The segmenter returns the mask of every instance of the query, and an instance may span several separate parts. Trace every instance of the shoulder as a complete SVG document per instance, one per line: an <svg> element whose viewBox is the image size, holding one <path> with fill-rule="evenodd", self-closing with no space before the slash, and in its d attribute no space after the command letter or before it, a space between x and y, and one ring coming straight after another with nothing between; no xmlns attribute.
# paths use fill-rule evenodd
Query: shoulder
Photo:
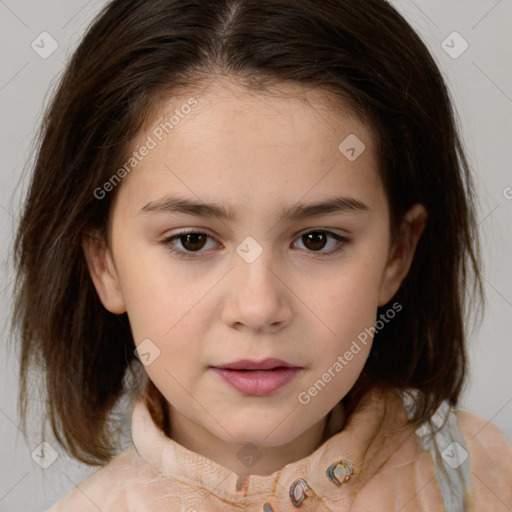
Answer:
<svg viewBox="0 0 512 512"><path fill-rule="evenodd" d="M512 510L512 447L497 426L473 413L459 410L455 412L460 430L465 442L471 469L472 488L471 493L471 510L499 510Z"/></svg>
<svg viewBox="0 0 512 512"><path fill-rule="evenodd" d="M416 429L411 425L404 429L404 436L396 434L397 448L375 475L367 483L356 500L358 507L370 510L378 510L375 500L377 496L382 501L396 504L389 510L437 510L475 512L510 512L512 508L512 447L496 425L470 412L453 409L445 402L428 422ZM386 437L389 443L393 442L392 437Z"/></svg>
<svg viewBox="0 0 512 512"><path fill-rule="evenodd" d="M477 449L485 447L491 450L498 448L504 449L505 448L512 449L512 447L508 442L501 430L493 423L471 412L463 410L455 410L454 412L457 418L459 426L467 443Z"/></svg>
<svg viewBox="0 0 512 512"><path fill-rule="evenodd" d="M48 512L95 512L106 509L107 502L111 500L113 495L117 494L120 483L128 480L132 477L137 461L132 449L127 449L114 458L72 489L48 510Z"/></svg>

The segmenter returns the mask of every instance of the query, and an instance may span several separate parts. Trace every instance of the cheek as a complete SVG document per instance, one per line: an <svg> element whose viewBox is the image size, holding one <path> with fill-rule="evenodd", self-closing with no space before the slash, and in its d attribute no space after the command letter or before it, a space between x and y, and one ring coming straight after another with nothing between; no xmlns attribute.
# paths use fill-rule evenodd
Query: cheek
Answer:
<svg viewBox="0 0 512 512"><path fill-rule="evenodd" d="M145 351L150 353L150 364L145 364L141 356L141 360L150 379L170 402L171 397L182 396L184 387L192 392L194 385L204 368L204 364L200 356L205 352L202 346L202 339L201 310L178 300L163 306L158 302L158 293L153 293L146 303L138 301L129 313L130 325L137 347L148 347Z"/></svg>
<svg viewBox="0 0 512 512"><path fill-rule="evenodd" d="M205 309L208 304L207 293L215 283L214 277L202 279L192 279L186 273L177 271L170 272L170 264L164 248L144 247L137 249L125 242L119 242L118 249L124 256L119 260L118 271L121 278L121 285L131 329L136 346L145 347L145 352L150 354L151 363L145 366L145 370L158 387L181 389L176 382L185 382L201 368L200 355L202 351L199 345L207 317Z"/></svg>
<svg viewBox="0 0 512 512"><path fill-rule="evenodd" d="M318 370L325 371L337 361L337 357L346 355L345 362L340 363L343 367L338 366L347 382L355 381L365 362L371 348L373 329L377 320L378 294L382 276L383 258L368 257L368 252L358 251L352 254L334 271L330 273L329 279L323 279L324 285L314 288L314 293L309 292L307 303L318 318L315 322L319 330L318 341L322 344L322 348L316 352L320 359Z"/></svg>
<svg viewBox="0 0 512 512"><path fill-rule="evenodd" d="M186 283L178 276L170 283L166 283L164 275L157 275L155 280L152 275L147 275L147 280L142 283L133 283L127 286L126 293L129 297L127 305L128 314L134 338L137 344L143 338L150 338L160 347L163 354L176 351L181 354L197 355L197 341L195 348L191 342L202 331L206 317L204 296L208 290L198 283L194 284Z"/></svg>
<svg viewBox="0 0 512 512"><path fill-rule="evenodd" d="M332 296L325 308L325 322L329 327L324 354L332 361L339 355L351 350L359 359L368 353L372 343L371 329L375 325L377 313L377 296L373 287L366 288L359 282L354 285L347 284ZM350 364L353 369L364 366L364 360L359 364ZM347 360L351 360L352 356L348 353Z"/></svg>
<svg viewBox="0 0 512 512"><path fill-rule="evenodd" d="M315 388L307 392L312 396L325 387L326 391L320 402L330 404L336 402L348 393L359 377L371 350L373 339L373 329L376 321L377 303L374 287L371 282L363 283L354 279L354 281L346 281L324 303L322 318L328 328L323 328L324 335L316 338L315 361Z"/></svg>
<svg viewBox="0 0 512 512"><path fill-rule="evenodd" d="M382 277L382 268L380 262L366 258L362 256L354 255L351 262L347 262L347 266L340 267L339 271L328 280L328 288L323 300L326 314L338 328L349 329L368 326L375 320L378 304L378 294Z"/></svg>
<svg viewBox="0 0 512 512"><path fill-rule="evenodd" d="M128 229L125 233L118 231L118 236L115 241L116 247L116 266L120 280L121 292L123 296L136 342L147 337L163 338L191 309L197 301L197 296L201 293L198 280L189 280L178 268L171 272L171 259L164 246L152 244L138 240Z"/></svg>

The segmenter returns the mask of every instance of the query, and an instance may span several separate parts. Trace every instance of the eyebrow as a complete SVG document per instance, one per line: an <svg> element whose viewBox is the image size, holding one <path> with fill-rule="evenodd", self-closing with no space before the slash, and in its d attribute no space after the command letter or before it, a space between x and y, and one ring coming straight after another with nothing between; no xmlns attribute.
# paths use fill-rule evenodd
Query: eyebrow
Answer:
<svg viewBox="0 0 512 512"><path fill-rule="evenodd" d="M159 214L163 213L174 214L187 214L205 218L211 217L234 222L236 219L236 215L232 209L223 206L216 203L201 203L173 196L167 196L159 200L148 203L141 210L138 214ZM298 220L311 217L345 212L360 213L370 211L370 207L358 199L347 197L336 197L320 202L305 204L301 203L287 210L281 210L280 215L280 220Z"/></svg>

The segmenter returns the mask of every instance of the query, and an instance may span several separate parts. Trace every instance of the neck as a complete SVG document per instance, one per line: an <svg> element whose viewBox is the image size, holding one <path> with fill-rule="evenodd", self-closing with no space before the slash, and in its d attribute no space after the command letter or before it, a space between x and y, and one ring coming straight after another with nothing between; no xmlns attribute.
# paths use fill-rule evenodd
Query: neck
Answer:
<svg viewBox="0 0 512 512"><path fill-rule="evenodd" d="M345 421L343 405L339 402L327 415L297 437L285 445L268 447L256 446L250 443L240 444L233 444L221 439L181 414L169 404L170 418L170 431L167 435L186 448L208 458L239 475L240 486L244 478L249 475L269 475L280 470L288 464L307 457L331 437L342 429Z"/></svg>

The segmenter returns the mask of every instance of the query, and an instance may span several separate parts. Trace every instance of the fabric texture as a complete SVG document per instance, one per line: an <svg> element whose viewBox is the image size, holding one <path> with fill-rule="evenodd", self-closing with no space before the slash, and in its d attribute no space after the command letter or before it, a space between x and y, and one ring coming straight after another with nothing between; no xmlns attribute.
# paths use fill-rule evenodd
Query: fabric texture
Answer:
<svg viewBox="0 0 512 512"><path fill-rule="evenodd" d="M214 512L219 511L300 512L399 512L510 512L512 508L512 447L495 425L469 412L452 410L446 403L435 414L432 421L415 430L408 424L411 402L396 392L372 390L363 397L340 431L336 432L307 457L288 464L270 475L248 475L242 482L235 473L207 458L184 447L165 435L154 423L143 401L137 401L132 414L132 445L73 489L51 508L49 512Z"/></svg>

